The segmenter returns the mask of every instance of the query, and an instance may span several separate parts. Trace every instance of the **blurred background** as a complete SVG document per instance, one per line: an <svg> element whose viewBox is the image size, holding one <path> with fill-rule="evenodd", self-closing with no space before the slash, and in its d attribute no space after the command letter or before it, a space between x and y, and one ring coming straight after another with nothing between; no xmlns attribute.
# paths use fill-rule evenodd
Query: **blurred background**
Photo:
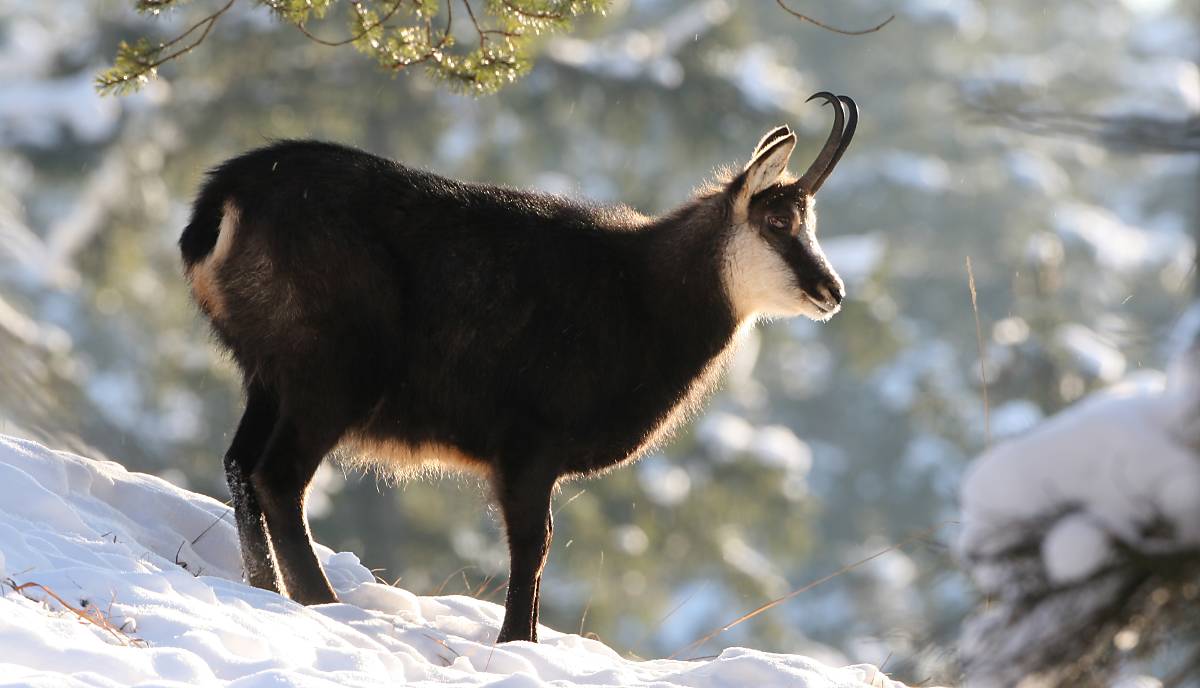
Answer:
<svg viewBox="0 0 1200 688"><path fill-rule="evenodd" d="M542 622L560 630L593 634L629 656L667 656L748 610L925 530L927 535L836 577L682 655L708 656L731 644L814 656L835 663L872 662L905 681L950 682L959 672L954 645L963 618L980 600L952 556L959 480L970 458L992 441L1023 432L1077 398L1137 370L1163 368L1175 345L1169 335L1192 300L1200 149L1200 6L1184 0L1006 0L852 0L794 6L839 27L862 27L897 16L880 32L850 38L800 23L771 2L615 0L606 12L540 42L533 72L492 97L460 96L416 72L392 77L352 50L318 46L249 4L233 11L203 45L135 96L100 98L91 85L121 39L173 36L190 22L187 13L148 20L119 0L0 1L0 431L100 455L225 500L221 459L242 408L237 376L189 302L175 245L203 170L238 152L284 136L334 139L446 175L628 204L650 214L679 205L719 164L743 163L764 130L788 122L803 136L795 167L802 170L828 132L829 112L803 99L823 88L855 97L864 113L855 143L821 194L819 232L831 260L847 281L846 308L830 324L783 320L763 326L739 353L720 392L677 440L635 465L564 489L556 501L557 534L544 588ZM483 487L467 477L391 485L328 465L320 474L309 512L317 539L337 550L353 550L381 578L422 594L466 593L502 602L507 555ZM982 339L978 342L965 260L973 266Z"/></svg>

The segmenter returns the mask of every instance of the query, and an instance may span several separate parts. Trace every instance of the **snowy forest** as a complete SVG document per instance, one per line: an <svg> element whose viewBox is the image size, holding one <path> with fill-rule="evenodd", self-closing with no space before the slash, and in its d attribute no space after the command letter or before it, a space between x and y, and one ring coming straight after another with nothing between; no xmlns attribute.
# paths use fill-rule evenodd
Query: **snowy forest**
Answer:
<svg viewBox="0 0 1200 688"><path fill-rule="evenodd" d="M221 460L243 409L242 380L192 303L176 246L205 171L229 157L277 139L312 138L341 142L439 174L664 212L682 203L723 165L741 167L764 131L786 123L799 134L798 158L811 159L829 131L829 109L805 99L822 89L852 95L862 111L856 138L820 195L820 243L845 282L843 310L825 324L799 318L762 323L743 340L715 394L678 434L638 462L562 488L553 501L555 537L543 586L541 623L578 643L600 642L623 660L712 660L730 665L727 681L615 673L580 685L739 685L1200 686L1200 308L1195 308L1195 254L1200 222L1200 5L1189 0L850 0L843 2L620 0L597 4L532 39L522 69L467 79L461 65L387 67L355 45L330 45L349 35L344 21L295 23L265 0L232 4L199 0L140 14L131 0L0 1L0 575L4 580L0 626L0 685L58 685L30 659L66 635L27 635L44 615L87 606L37 553L66 508L95 515L87 489L51 508L38 495L76 479L133 481L149 503L174 494L197 525L230 499ZM328 463L319 470L307 512L334 585L376 581L398 589L345 598L351 605L403 598L420 619L461 614L463 627L499 622L455 595L503 604L509 557L486 484L468 475L393 482ZM131 89L114 86L111 69L122 42L168 41L218 9L225 13L198 45ZM191 578L239 577L235 559L195 550L208 575L185 563L191 546L156 550L155 512L127 494L128 532ZM33 469L34 442L163 479L153 490L108 468ZM794 672L788 681L737 660L802 655L786 667L872 665L891 678ZM128 627L107 614L97 643L165 630L146 619ZM467 651L414 631L409 638L456 667ZM75 677L70 685L130 685L145 674ZM517 673L551 660L533 654L488 668ZM541 667L538 681L504 686L576 684ZM460 12L460 43L477 35ZM271 685L327 685L293 677ZM344 610L334 621L367 623ZM232 517L220 529L234 543Z"/></svg>

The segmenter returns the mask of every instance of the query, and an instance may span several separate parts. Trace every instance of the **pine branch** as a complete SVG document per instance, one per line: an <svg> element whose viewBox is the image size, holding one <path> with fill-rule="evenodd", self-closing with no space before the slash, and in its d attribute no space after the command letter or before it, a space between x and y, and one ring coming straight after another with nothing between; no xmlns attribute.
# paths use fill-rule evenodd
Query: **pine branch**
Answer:
<svg viewBox="0 0 1200 688"><path fill-rule="evenodd" d="M138 90L154 76L159 66L184 55L203 43L216 23L238 0L229 0L220 9L197 22L181 34L168 42L153 46L143 37L133 44L122 41L119 46L114 66L98 75L95 84L101 94L124 94ZM144 11L158 13L162 7L177 4L175 0L139 0L138 7L153 5L158 7ZM174 52L164 53L197 31L201 31L195 40Z"/></svg>
<svg viewBox="0 0 1200 688"><path fill-rule="evenodd" d="M608 0L444 0L346 0L340 4L348 14L349 38L327 39L309 27L313 21L324 20L339 4L338 0L254 0L281 21L292 25L308 40L325 47L353 46L386 70L399 73L420 64L431 77L443 81L453 89L476 94L493 93L527 72L531 64L531 45L535 37L548 31L569 31L575 18L584 14L604 12ZM96 88L103 94L124 94L136 91L157 75L157 68L192 51L209 37L216 24L238 1L227 0L219 9L205 16L168 41L154 44L145 38L119 44L113 66L96 76ZM452 28L455 5L461 3L477 38L473 47L457 48ZM874 27L858 31L841 30L790 9L782 0L776 1L787 13L821 28L849 36L880 31L894 16ZM135 11L155 17L190 0L134 0ZM444 27L438 29L439 15L445 15Z"/></svg>
<svg viewBox="0 0 1200 688"><path fill-rule="evenodd" d="M383 17L369 22L365 22L358 32L352 37L338 41L329 41L321 38L309 32L303 21L297 23L296 27L305 37L314 42L327 47L337 47L353 43L361 39L373 30L385 26L387 21L391 19L399 10L405 0L396 0L390 9ZM356 10L362 6L356 2Z"/></svg>

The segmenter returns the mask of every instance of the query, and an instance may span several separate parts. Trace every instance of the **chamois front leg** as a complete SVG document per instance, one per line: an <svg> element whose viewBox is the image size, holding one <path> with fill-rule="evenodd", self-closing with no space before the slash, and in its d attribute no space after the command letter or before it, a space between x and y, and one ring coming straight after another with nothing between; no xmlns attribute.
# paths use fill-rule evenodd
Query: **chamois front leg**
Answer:
<svg viewBox="0 0 1200 688"><path fill-rule="evenodd" d="M506 598L504 621L497 639L498 643L521 640L537 642L538 608L541 578L549 553L553 531L552 515L550 510L551 498L557 476L534 476L527 473L519 476L501 475L497 491L504 519L510 555L510 575Z"/></svg>

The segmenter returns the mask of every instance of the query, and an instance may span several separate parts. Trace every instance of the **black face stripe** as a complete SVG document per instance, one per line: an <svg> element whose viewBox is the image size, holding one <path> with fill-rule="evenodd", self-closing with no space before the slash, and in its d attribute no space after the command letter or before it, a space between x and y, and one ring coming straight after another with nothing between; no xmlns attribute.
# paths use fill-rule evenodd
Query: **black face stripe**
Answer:
<svg viewBox="0 0 1200 688"><path fill-rule="evenodd" d="M798 193L795 185L781 184L762 192L756 197L755 202L761 209L758 224L760 228L774 234L779 234L779 230L770 226L768 219L773 216L791 214L791 221L787 235L793 238L799 238L805 229L806 224L808 200L803 193ZM786 202L786 207L778 207L781 201Z"/></svg>

